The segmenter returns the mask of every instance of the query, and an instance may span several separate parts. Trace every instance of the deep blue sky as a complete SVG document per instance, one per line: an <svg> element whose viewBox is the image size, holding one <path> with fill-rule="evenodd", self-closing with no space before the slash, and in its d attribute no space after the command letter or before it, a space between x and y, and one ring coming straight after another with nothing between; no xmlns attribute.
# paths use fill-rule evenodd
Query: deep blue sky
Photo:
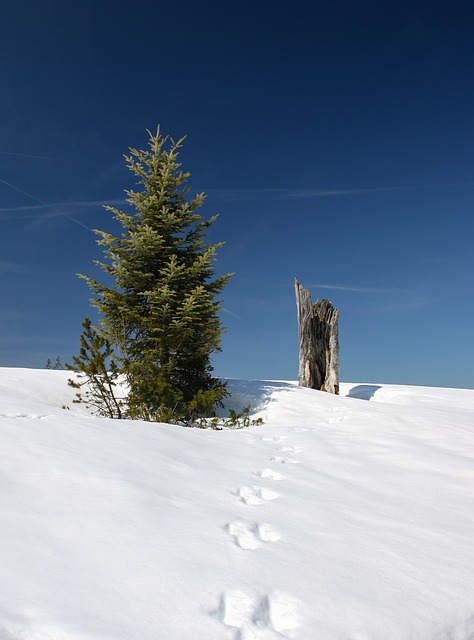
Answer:
<svg viewBox="0 0 474 640"><path fill-rule="evenodd" d="M313 298L327 297L340 309L341 375L343 380L474 387L474 161L474 7L468 2L299 2L138 2L84 1L79 3L20 1L3 6L0 27L1 77L0 126L0 366L43 367L48 357L67 361L77 351L81 320L90 313L87 286L75 276L76 272L93 273L92 260L102 257L90 228L112 229L110 217L100 203L121 200L133 181L122 158L129 146L145 147L148 129L161 123L163 133L188 136L181 158L194 190L209 193L204 215L221 214L210 240L225 240L216 268L236 273L223 295L225 334L222 353L216 359L216 374L248 378L295 378L297 374L296 313L292 278L312 289Z"/></svg>

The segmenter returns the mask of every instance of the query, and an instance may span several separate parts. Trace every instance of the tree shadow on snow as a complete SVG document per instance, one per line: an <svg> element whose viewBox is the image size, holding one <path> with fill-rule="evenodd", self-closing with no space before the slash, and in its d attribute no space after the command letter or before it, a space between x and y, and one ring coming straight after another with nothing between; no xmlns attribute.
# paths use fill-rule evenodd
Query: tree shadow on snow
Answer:
<svg viewBox="0 0 474 640"><path fill-rule="evenodd" d="M377 390L382 387L379 385L366 385L362 384L351 388L347 396L348 397L356 398L366 400L370 400L374 395Z"/></svg>
<svg viewBox="0 0 474 640"><path fill-rule="evenodd" d="M224 408L218 410L217 414L221 417L226 417L231 409L239 413L250 404L252 413L261 411L269 401L272 393L277 389L294 387L292 383L254 380L227 379L227 389L230 395L224 399Z"/></svg>

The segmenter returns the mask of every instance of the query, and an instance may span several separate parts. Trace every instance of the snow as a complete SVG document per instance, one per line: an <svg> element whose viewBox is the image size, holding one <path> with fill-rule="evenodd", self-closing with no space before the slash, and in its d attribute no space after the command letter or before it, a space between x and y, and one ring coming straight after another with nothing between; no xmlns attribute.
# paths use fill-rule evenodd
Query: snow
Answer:
<svg viewBox="0 0 474 640"><path fill-rule="evenodd" d="M474 630L474 391L365 383L343 385L340 397L300 388L291 382L230 381L235 409L252 402L265 422L262 426L215 431L93 417L83 407L71 403L75 391L67 386L68 372L0 368L0 640L426 640L473 640Z"/></svg>

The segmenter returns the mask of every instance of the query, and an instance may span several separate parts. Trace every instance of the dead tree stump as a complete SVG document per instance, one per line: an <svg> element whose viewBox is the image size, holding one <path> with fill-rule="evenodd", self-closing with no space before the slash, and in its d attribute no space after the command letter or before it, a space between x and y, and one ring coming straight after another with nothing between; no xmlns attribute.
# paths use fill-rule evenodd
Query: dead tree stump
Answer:
<svg viewBox="0 0 474 640"><path fill-rule="evenodd" d="M295 289L297 306L299 349L299 385L335 394L339 394L339 356L338 327L339 311L333 307L330 301L326 299L312 303L309 289L306 289L295 280Z"/></svg>

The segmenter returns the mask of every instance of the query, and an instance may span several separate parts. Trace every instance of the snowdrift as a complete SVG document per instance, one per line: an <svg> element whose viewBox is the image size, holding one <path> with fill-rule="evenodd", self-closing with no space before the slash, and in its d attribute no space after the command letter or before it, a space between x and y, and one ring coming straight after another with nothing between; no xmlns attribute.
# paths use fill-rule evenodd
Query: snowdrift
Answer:
<svg viewBox="0 0 474 640"><path fill-rule="evenodd" d="M72 402L74 391L67 387L68 372L0 368L0 640L386 640L473 640L474 632L474 391L375 384L343 384L340 398L301 388L289 382L230 381L234 409L251 403L266 422L262 426L219 432L94 417Z"/></svg>

